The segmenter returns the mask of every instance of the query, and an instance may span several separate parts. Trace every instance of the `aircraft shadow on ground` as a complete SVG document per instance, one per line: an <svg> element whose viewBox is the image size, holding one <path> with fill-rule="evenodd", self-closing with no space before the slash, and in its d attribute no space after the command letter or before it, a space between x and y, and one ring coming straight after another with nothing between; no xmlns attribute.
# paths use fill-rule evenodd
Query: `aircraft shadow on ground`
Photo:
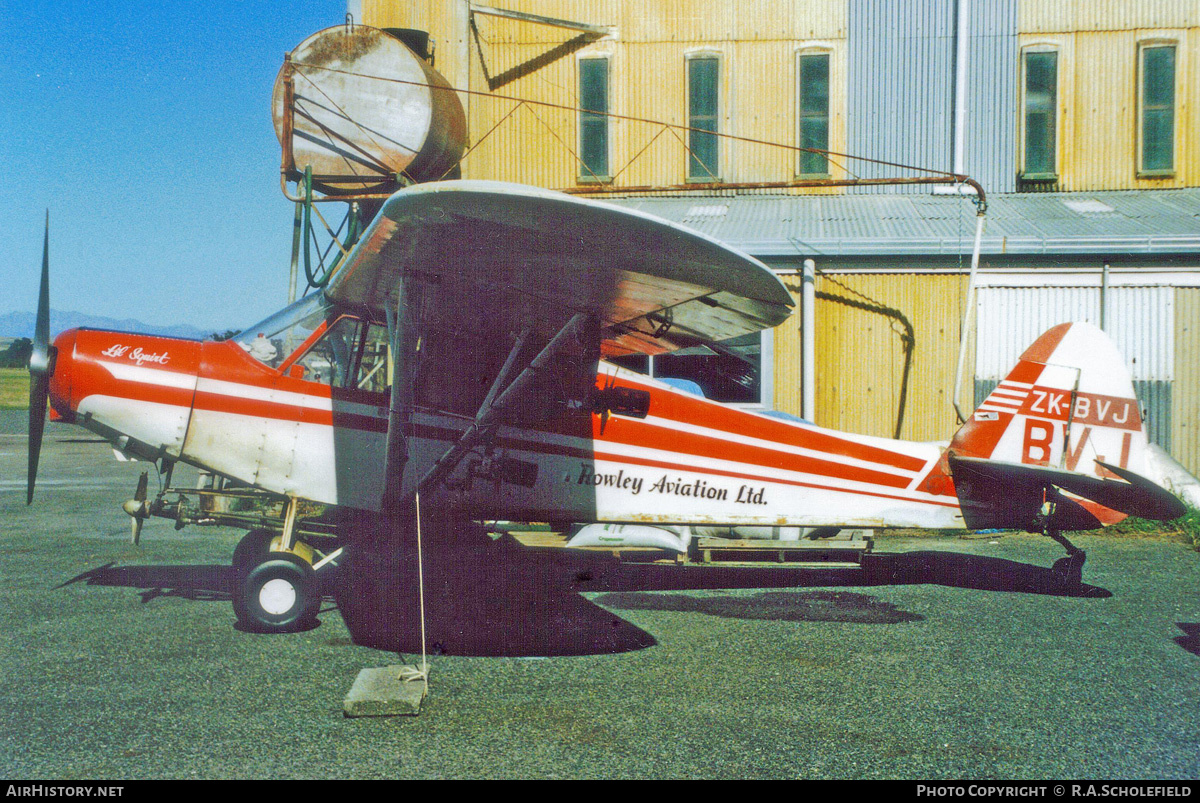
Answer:
<svg viewBox="0 0 1200 803"><path fill-rule="evenodd" d="M817 591L775 590L762 591L746 596L713 596L699 597L682 594L644 594L633 592L611 592L600 595L596 600L599 604L623 610L648 610L699 613L721 618L794 622L815 622L873 624L891 624L924 620L923 616L902 610L893 604L868 595L853 592L821 590Z"/></svg>
<svg viewBox="0 0 1200 803"><path fill-rule="evenodd" d="M656 645L654 637L606 609L688 611L720 617L761 620L893 624L921 618L865 593L830 590L801 590L816 587L871 587L930 583L972 589L1088 597L1110 597L1109 591L1089 585L1065 585L1051 569L995 558L929 550L870 556L869 572L817 568L697 566L623 562L608 554L526 549L508 539L465 548L427 550L420 568L413 554L385 557L349 554L323 589L334 598L357 643L394 652L413 653L421 650L417 571L424 569L427 646L436 654L467 656L555 656L623 653ZM79 583L140 589L143 604L162 597L229 602L233 569L222 564L117 566L109 563L76 576L58 587ZM639 594L634 592L710 590L721 589L772 589L752 595L698 597L679 594ZM1180 626L1189 636L1175 639L1186 649L1200 652L1200 625ZM604 592L590 602L580 592ZM333 613L327 604L322 615Z"/></svg>
<svg viewBox="0 0 1200 803"><path fill-rule="evenodd" d="M1174 641L1187 651L1195 655L1200 656L1200 623L1183 623L1181 622L1176 624L1186 635L1174 637Z"/></svg>
<svg viewBox="0 0 1200 803"><path fill-rule="evenodd" d="M83 573L60 584L57 589L80 582L95 586L122 587L142 589L139 595L144 604L160 597L177 597L197 601L230 601L231 566L223 565L141 565L119 566L109 563Z"/></svg>
<svg viewBox="0 0 1200 803"><path fill-rule="evenodd" d="M1054 569L1005 559L934 550L900 553L875 553L867 556L863 571L829 568L761 567L681 566L612 562L608 564L592 563L576 576L576 585L580 591L625 591L834 586L875 586L932 584L969 589L1079 597L1100 598L1112 596L1108 590L1084 583L1065 582Z"/></svg>
<svg viewBox="0 0 1200 803"><path fill-rule="evenodd" d="M1066 581L1053 567L1043 567L1000 558L932 550L873 555L870 575L871 585L935 584L969 589L1090 598L1108 598L1113 594L1106 589L1081 582ZM1082 573L1088 573L1085 565Z"/></svg>

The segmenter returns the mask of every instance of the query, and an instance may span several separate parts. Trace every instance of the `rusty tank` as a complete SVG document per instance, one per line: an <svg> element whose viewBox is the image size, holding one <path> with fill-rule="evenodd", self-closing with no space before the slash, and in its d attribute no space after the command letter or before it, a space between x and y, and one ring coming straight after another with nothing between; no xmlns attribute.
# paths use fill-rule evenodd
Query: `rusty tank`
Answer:
<svg viewBox="0 0 1200 803"><path fill-rule="evenodd" d="M458 94L432 66L393 33L362 25L338 25L310 35L289 54L275 81L272 105L275 130L283 151L283 170L289 179L296 180L310 167L314 186L329 195L352 194L390 189L398 184L436 180L453 173L466 145L466 120Z"/></svg>

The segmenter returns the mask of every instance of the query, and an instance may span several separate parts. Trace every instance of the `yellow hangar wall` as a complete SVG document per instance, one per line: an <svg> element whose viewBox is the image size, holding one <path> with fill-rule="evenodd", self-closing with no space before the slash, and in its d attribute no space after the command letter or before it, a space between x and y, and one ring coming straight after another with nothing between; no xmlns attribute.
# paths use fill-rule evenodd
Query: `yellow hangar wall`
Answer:
<svg viewBox="0 0 1200 803"><path fill-rule="evenodd" d="M1165 189L1200 186L1200 3L1195 0L1154 0L1146 3L1127 0L1063 0L1059 2L1020 2L1019 7L1019 40L1023 53L1031 49L1053 49L1059 53L1057 120L1059 191L1135 189ZM1138 176L1139 49L1146 44L1175 44L1176 50L1174 174L1150 178Z"/></svg>
<svg viewBox="0 0 1200 803"><path fill-rule="evenodd" d="M948 440L957 428L953 405L954 374L958 355L958 335L967 285L966 276L954 273L827 273L817 275L815 308L817 365L815 422L825 427L871 435L920 441ZM774 394L776 408L797 415L801 414L801 313L774 330ZM973 343L968 343L961 397L965 408L972 407ZM785 275L784 279L800 307L801 277Z"/></svg>
<svg viewBox="0 0 1200 803"><path fill-rule="evenodd" d="M463 177L515 181L553 188L580 187L578 112L565 108L578 106L579 59L604 56L609 62L609 112L623 117L610 126L610 165L616 187L680 185L686 181L686 133L639 120L687 125L687 58L699 54L720 58L719 131L745 139L721 141L720 172L723 183L785 181L796 177L796 154L744 141L796 142L796 54L811 49L830 53L829 149L846 150L848 18L851 0L691 0L687 3L646 3L623 0L511 0L488 4L519 12L611 28L605 37L478 12L465 0L362 0L362 21L370 26L427 29L436 41L435 66L463 95L473 149L463 162ZM1200 187L1200 0L1018 0L1017 38L1021 50L1052 48L1059 52L1056 109L1056 184L1044 188L1071 191ZM900 263L886 272L852 272L818 264L816 420L821 425L867 434L918 440L947 440L957 427L952 401L966 273L933 271L930 265ZM1159 42L1176 43L1175 169L1169 176L1137 176L1139 46ZM1175 354L1170 427L1172 453L1196 474L1200 465L1200 288L1176 287L1174 307ZM800 414L800 312L773 334L774 407ZM974 342L967 344L961 405L973 406ZM996 99L1016 107L1019 130L1024 99L1017 80L1017 96ZM784 276L799 299L800 278ZM841 189L769 191L839 193ZM834 164L831 178L847 175Z"/></svg>
<svg viewBox="0 0 1200 803"><path fill-rule="evenodd" d="M846 150L847 0L693 0L685 4L628 2L624 0L506 0L505 9L605 27L612 33L600 38L575 30L471 12L467 0L362 0L363 23L379 27L408 27L429 30L437 42L437 67L453 85L479 94L465 95L472 142L488 135L464 163L464 175L567 188L579 184L577 112L502 99L519 98L572 107L578 104L578 59L602 56L610 59L610 111L625 118L649 119L684 126L687 122L686 58L698 54L720 58L720 132L753 141L796 143L796 54L805 50L830 52L830 150ZM1066 191L1200 187L1200 0L1024 0L1018 3L1018 37L1021 50L1052 49L1059 53L1056 113L1057 182L1050 188ZM1138 176L1139 49L1144 44L1176 45L1175 168L1169 176ZM681 184L685 181L686 134L631 120L612 121L610 150L616 186ZM745 141L722 140L720 178L727 183L787 180L795 176L795 154ZM1021 108L1024 99L1019 97L1002 99ZM832 178L846 176L835 163Z"/></svg>
<svg viewBox="0 0 1200 803"><path fill-rule="evenodd" d="M1172 410L1172 455L1195 475L1200 475L1200 287L1175 289L1175 356Z"/></svg>
<svg viewBox="0 0 1200 803"><path fill-rule="evenodd" d="M830 150L845 149L845 0L789 0L785 2L718 0L685 3L636 3L601 0L574 2L513 1L505 3L506 10L612 28L613 35L597 39L579 31L466 11L466 2L383 2L363 0L363 23L378 27L427 28L436 40L435 65L455 87L472 90L461 96L468 111L470 141L482 141L464 160L462 175L563 188L581 184L578 158L578 60L603 56L609 58L609 112L620 117L610 125L610 163L615 186L674 185L686 182L686 131L664 128L659 122L684 127L688 124L686 63L689 56L710 55L719 58L719 131L743 140L721 139L719 178L726 183L791 180L796 174L796 153L748 140L793 144L796 138L796 55L805 51L830 52ZM463 59L470 62L470 86L464 82ZM508 98L524 99L554 105L522 104ZM832 177L844 176L835 165Z"/></svg>

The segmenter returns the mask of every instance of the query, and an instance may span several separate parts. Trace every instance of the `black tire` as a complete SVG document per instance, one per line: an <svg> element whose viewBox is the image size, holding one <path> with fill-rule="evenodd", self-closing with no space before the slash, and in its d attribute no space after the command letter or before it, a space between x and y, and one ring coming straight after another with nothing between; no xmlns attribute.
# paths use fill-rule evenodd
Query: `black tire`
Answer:
<svg viewBox="0 0 1200 803"><path fill-rule="evenodd" d="M233 593L233 607L239 623L244 629L266 633L284 633L307 629L314 624L321 600L319 581L311 566L296 556L285 553L271 553L270 557L238 577Z"/></svg>
<svg viewBox="0 0 1200 803"><path fill-rule="evenodd" d="M254 529L247 532L236 546L231 559L231 564L233 568L241 577L268 557L272 540L279 534L269 529Z"/></svg>

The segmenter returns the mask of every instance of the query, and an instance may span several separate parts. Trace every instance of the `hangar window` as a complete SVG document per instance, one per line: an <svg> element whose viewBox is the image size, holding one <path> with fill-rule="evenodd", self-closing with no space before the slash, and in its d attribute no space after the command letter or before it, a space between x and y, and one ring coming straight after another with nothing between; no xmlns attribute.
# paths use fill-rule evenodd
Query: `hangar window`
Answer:
<svg viewBox="0 0 1200 803"><path fill-rule="evenodd" d="M607 114L609 110L609 60L605 58L587 58L579 60L579 94L580 116L579 124L581 172L579 182L603 182L609 179L609 126Z"/></svg>
<svg viewBox="0 0 1200 803"><path fill-rule="evenodd" d="M798 133L799 147L825 151L829 149L830 65L829 53L802 53L798 56L797 69L798 80L797 85ZM828 159L821 153L800 152L798 174L805 178L824 178L829 176Z"/></svg>
<svg viewBox="0 0 1200 803"><path fill-rule="evenodd" d="M1139 174L1149 176L1172 175L1174 170L1174 139L1176 48L1173 44L1143 45L1140 50L1139 111Z"/></svg>
<svg viewBox="0 0 1200 803"><path fill-rule="evenodd" d="M1023 62L1023 154L1022 179L1029 181L1051 181L1057 179L1056 153L1057 113L1058 52L1052 50L1032 50L1024 53Z"/></svg>
<svg viewBox="0 0 1200 803"><path fill-rule="evenodd" d="M719 89L719 58L711 55L691 56L687 61L688 107L688 167L687 176L689 181L710 182L719 181L719 145L718 141Z"/></svg>

